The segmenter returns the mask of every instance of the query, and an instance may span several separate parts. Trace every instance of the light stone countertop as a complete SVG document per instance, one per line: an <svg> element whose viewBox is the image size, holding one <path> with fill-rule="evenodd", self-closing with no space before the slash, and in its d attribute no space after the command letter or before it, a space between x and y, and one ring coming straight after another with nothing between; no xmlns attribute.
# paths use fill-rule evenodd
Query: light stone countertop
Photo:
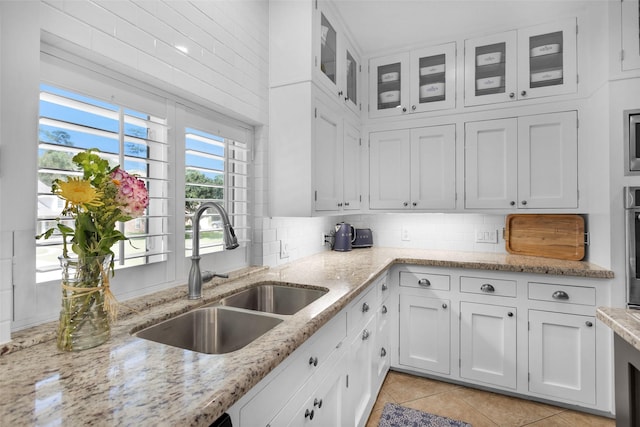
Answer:
<svg viewBox="0 0 640 427"><path fill-rule="evenodd" d="M640 352L640 310L623 308L603 307L599 307L596 312L596 317L612 329L617 334Z"/></svg>
<svg viewBox="0 0 640 427"><path fill-rule="evenodd" d="M216 280L204 285L202 301L191 301L186 299L186 285L125 302L118 322L113 326L110 341L98 347L75 353L59 352L55 344L56 321L13 334L13 341L0 346L0 425L74 425L89 424L103 426L175 425L206 426L210 424L393 264L406 264L571 276L600 279L613 278L612 272L589 263L500 254L383 248L367 248L346 252L324 252L272 269L261 267L242 269L227 280ZM210 355L183 350L134 337L131 333L204 304L208 304L239 290L263 281L318 286L329 289L328 293L240 350L222 355Z"/></svg>

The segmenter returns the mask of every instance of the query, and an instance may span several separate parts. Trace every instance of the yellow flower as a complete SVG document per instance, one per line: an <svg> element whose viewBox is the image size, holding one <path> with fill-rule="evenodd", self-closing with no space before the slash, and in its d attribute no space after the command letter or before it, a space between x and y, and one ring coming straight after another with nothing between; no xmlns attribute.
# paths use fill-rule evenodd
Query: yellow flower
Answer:
<svg viewBox="0 0 640 427"><path fill-rule="evenodd" d="M98 207L104 205L100 199L103 194L93 187L92 187L90 182L79 178L69 177L67 182L60 181L57 183L58 187L55 192L60 197L72 205L86 207L91 206Z"/></svg>

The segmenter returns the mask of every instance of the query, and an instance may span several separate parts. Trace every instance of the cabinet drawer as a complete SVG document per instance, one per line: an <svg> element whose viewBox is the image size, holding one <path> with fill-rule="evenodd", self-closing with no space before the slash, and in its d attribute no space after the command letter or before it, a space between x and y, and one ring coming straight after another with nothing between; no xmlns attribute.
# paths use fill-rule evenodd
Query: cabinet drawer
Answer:
<svg viewBox="0 0 640 427"><path fill-rule="evenodd" d="M377 301L377 291L376 286L370 286L349 308L347 317L348 331L351 331L355 328L361 326L368 321L369 318L374 315L378 306Z"/></svg>
<svg viewBox="0 0 640 427"><path fill-rule="evenodd" d="M443 290L448 291L450 288L450 276L446 275L428 274L422 273L404 272L400 272L400 286L419 288L435 290Z"/></svg>
<svg viewBox="0 0 640 427"><path fill-rule="evenodd" d="M511 297L515 297L517 288L516 281L490 278L462 277L460 279L461 292L470 293Z"/></svg>
<svg viewBox="0 0 640 427"><path fill-rule="evenodd" d="M577 286L541 283L535 282L528 282L528 299L563 303L594 306L596 302L596 292L595 288Z"/></svg>
<svg viewBox="0 0 640 427"><path fill-rule="evenodd" d="M283 370L250 401L240 409L240 425L251 426L265 425L265 420L271 420L277 413L314 373L322 369L339 344L346 336L346 320L345 312L341 312L333 319L312 336L309 340L296 350L284 363L289 363Z"/></svg>

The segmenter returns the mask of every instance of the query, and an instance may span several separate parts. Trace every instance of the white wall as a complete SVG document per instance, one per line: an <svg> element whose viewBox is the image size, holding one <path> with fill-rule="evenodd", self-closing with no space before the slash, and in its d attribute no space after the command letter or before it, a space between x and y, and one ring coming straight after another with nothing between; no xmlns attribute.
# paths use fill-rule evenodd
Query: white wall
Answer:
<svg viewBox="0 0 640 427"><path fill-rule="evenodd" d="M261 128L268 119L268 2L264 0L177 1L173 2L150 1L66 0L44 0L40 1L0 1L0 92L2 96L0 115L0 291L0 342L10 340L9 329L17 324L27 326L37 317L37 306L48 301L37 301L34 273L35 197L21 197L21 193L35 194L36 188L37 129L40 46L41 38L62 49L87 58L105 67L143 81L173 94ZM187 55L177 47L189 49ZM13 298L15 314L10 307Z"/></svg>

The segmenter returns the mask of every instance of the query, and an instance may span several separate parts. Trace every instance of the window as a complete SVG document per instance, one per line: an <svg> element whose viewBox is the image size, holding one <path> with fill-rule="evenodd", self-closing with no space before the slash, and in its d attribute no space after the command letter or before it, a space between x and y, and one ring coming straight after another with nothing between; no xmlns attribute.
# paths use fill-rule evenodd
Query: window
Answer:
<svg viewBox="0 0 640 427"><path fill-rule="evenodd" d="M119 225L129 240L114 245L116 266L120 267L153 263L165 260L168 252L167 241L169 235L168 216L168 163L167 120L141 111L52 86L41 84L38 153L38 196L37 233L39 234L53 226L64 205L63 201L51 193L51 184L54 179L80 174L71 160L75 154L89 148L98 148L102 156L114 166L119 165L128 172L135 174L145 180L150 196L150 203L145 216ZM54 235L50 240L37 240L36 281L41 282L59 278L59 265L57 257L62 254L62 237Z"/></svg>
<svg viewBox="0 0 640 427"><path fill-rule="evenodd" d="M201 203L209 201L218 202L227 210L238 240L241 244L247 241L248 223L247 201L248 197L248 143L187 127L185 133L185 254L190 257L192 250L192 218L195 211ZM216 252L223 249L222 224L219 214L214 210L207 210L202 216L200 222L200 254Z"/></svg>

